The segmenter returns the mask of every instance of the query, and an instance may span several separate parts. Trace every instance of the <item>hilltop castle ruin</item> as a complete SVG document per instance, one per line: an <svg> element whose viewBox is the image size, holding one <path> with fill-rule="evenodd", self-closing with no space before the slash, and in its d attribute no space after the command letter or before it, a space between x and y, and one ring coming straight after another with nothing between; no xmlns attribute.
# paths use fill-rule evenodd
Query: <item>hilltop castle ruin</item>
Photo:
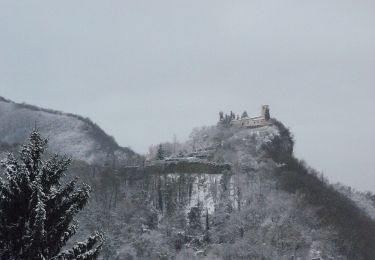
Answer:
<svg viewBox="0 0 375 260"><path fill-rule="evenodd" d="M238 128L248 128L259 127L264 126L269 124L270 117L270 113L269 106L264 104L261 108L261 115L256 117L250 117L248 116L246 111L243 113L241 117L238 115L236 116L231 110L230 115L226 115L224 116L223 112L219 112L220 118L219 123L225 125Z"/></svg>

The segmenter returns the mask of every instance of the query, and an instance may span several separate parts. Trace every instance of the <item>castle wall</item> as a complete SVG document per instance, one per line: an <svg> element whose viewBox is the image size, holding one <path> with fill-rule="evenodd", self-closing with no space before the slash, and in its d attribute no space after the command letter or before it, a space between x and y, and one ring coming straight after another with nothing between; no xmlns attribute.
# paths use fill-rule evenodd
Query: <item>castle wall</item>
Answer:
<svg viewBox="0 0 375 260"><path fill-rule="evenodd" d="M266 112L267 110L269 114L269 106L267 105L263 105L261 108L261 116L253 117L252 118L248 117L243 118L239 119L233 119L230 123L230 124L232 127L241 128L245 128L258 127L268 125L268 120L266 120ZM232 116L232 111L231 114Z"/></svg>
<svg viewBox="0 0 375 260"><path fill-rule="evenodd" d="M255 127L264 126L268 124L266 120L263 118L243 118L239 120L234 120L231 122L231 126L239 128L244 127L244 128L249 127Z"/></svg>

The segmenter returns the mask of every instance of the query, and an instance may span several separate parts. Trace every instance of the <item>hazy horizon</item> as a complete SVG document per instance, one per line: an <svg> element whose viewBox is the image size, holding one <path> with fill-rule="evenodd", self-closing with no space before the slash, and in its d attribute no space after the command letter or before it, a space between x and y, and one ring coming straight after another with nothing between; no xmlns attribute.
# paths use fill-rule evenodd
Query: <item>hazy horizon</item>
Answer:
<svg viewBox="0 0 375 260"><path fill-rule="evenodd" d="M277 118L290 128L295 137L297 157L305 160L312 167L322 172L333 182L340 182L358 189L375 191L375 101L375 5L372 0L359 3L352 0L337 1L245 1L230 2L222 1L163 1L154 2L134 1L65 1L60 3L45 1L24 2L4 1L0 5L0 96L13 100L89 117L123 146L129 146L137 152L146 153L149 145L172 140L174 133L180 141L186 140L193 127L216 124L219 111L242 113L244 109L251 115L258 115L262 104L270 104L271 116Z"/></svg>

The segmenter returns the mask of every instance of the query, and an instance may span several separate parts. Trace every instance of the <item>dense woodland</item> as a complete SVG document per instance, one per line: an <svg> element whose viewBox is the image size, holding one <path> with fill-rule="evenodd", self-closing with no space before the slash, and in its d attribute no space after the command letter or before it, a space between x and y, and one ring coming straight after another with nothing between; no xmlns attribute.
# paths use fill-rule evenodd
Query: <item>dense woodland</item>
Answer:
<svg viewBox="0 0 375 260"><path fill-rule="evenodd" d="M83 161L73 160L68 169L67 180L78 174L80 183L87 183L93 191L85 208L78 213L79 227L76 233L67 243L66 248L74 246L74 241L84 241L86 237L98 230L104 231L105 237L99 259L292 259L370 259L374 255L375 223L370 214L374 208L374 197L371 193L363 194L354 194L344 187L329 184L324 177L293 156L293 139L289 130L274 119L271 126L254 129L235 129L219 126L205 127L194 129L189 140L183 144L176 140L153 147L145 158L138 158L138 165L147 162L155 167L154 160L160 165L169 158L184 158L198 150L209 154L206 159L187 164L181 169L164 167L138 173L136 178L123 173L125 168L112 159L102 164L89 164ZM198 166L205 163L218 165L227 164L230 168L210 172ZM3 149L15 150L16 146L3 145Z"/></svg>
<svg viewBox="0 0 375 260"><path fill-rule="evenodd" d="M82 166L80 170L83 179L90 183L95 191L88 210L81 214L82 233L94 230L99 222L109 237L102 256L108 259L202 259L289 259L293 256L307 259L317 257L324 259L369 259L373 253L372 242L374 238L373 220L361 211L355 203L325 180L323 176L293 157L293 139L290 133L281 123L274 121L274 128L255 130L238 130L216 127L205 127L194 130L189 141L185 143L172 142L162 144L164 156L180 155L208 147L215 147L210 154L209 161L220 163L226 162L232 165L232 170L219 174L195 174L162 172L149 173L137 180L120 175L121 170L108 164L104 167L94 166ZM149 159L156 158L160 145L150 150Z"/></svg>

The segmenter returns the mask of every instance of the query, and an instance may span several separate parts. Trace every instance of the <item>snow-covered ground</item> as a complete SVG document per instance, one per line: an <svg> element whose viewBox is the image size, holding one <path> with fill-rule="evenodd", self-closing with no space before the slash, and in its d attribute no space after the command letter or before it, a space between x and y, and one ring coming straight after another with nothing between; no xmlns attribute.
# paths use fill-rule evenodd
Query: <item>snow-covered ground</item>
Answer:
<svg viewBox="0 0 375 260"><path fill-rule="evenodd" d="M28 137L32 129L36 127L44 137L49 139L49 143L48 148L50 153L56 153L65 154L74 158L83 160L90 163L106 159L109 153L119 152L117 144L98 127L90 121L77 116L35 108L0 99L0 142L11 144L16 143L24 143ZM127 153L120 151L120 156L126 157Z"/></svg>

